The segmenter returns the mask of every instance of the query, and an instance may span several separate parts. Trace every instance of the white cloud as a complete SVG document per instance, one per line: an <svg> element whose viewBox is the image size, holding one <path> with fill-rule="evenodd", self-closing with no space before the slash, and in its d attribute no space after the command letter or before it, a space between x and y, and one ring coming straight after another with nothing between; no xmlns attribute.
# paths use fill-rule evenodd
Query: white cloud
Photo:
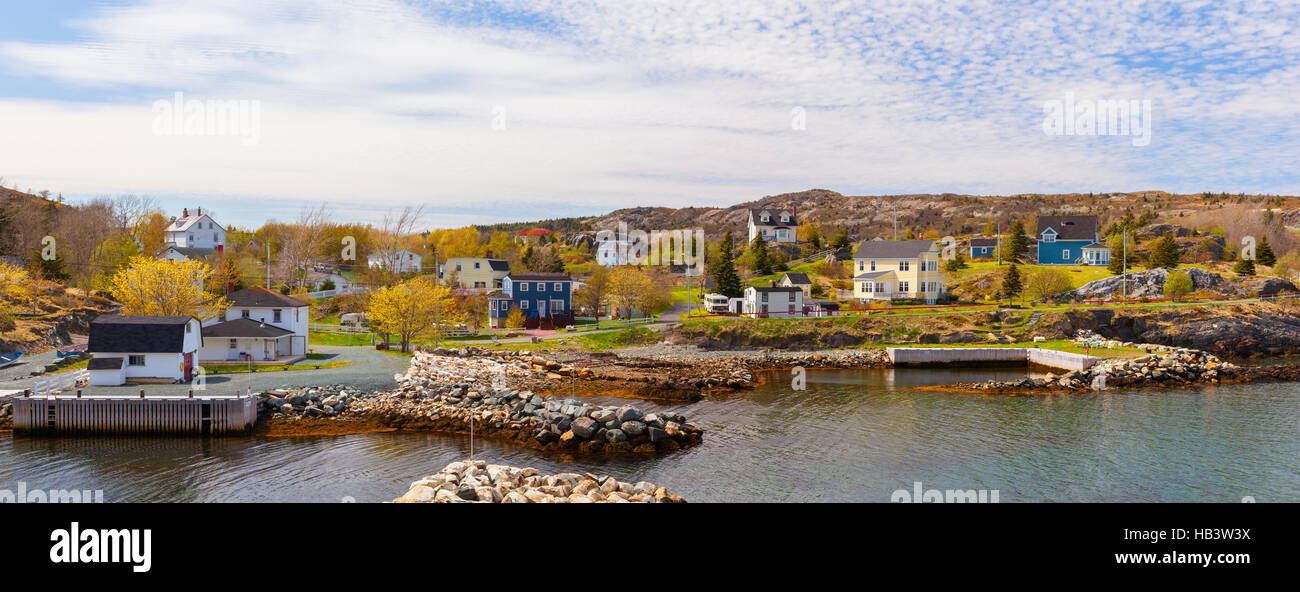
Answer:
<svg viewBox="0 0 1300 592"><path fill-rule="evenodd" d="M465 15L462 3L237 2L161 2L100 9L76 23L85 39L56 44L0 43L0 57L16 75L47 77L66 87L140 98L88 104L41 98L0 100L0 126L22 142L0 143L1 174L18 183L69 193L132 192L387 204L422 203L472 216L512 218L519 205L558 204L595 213L620 206L725 204L783 191L822 186L847 192L1026 192L1110 190L1162 187L1175 190L1223 189L1296 193L1297 116L1291 99L1300 89L1294 7L1260 11L1225 3L1176 13L1161 5L938 3L567 2L505 2L498 7L561 24L553 30L481 22ZM1042 102L1068 93L1094 99L1151 99L1158 113L1151 146L1136 150L1123 138L1052 137L1041 134ZM177 90L192 98L261 100L262 143L249 148L230 138L152 137L149 104ZM807 131L790 130L790 109L807 109ZM491 130L493 107L505 108L507 130Z"/></svg>

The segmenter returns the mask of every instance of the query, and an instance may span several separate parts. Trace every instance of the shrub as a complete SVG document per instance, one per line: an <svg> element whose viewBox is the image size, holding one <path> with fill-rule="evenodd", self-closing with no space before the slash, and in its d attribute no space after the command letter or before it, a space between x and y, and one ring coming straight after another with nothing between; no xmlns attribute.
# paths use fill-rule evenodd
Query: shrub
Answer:
<svg viewBox="0 0 1300 592"><path fill-rule="evenodd" d="M1174 300L1178 300L1193 291L1194 287L1193 281L1187 273L1183 271L1176 271L1169 274L1166 279L1163 288L1164 295Z"/></svg>

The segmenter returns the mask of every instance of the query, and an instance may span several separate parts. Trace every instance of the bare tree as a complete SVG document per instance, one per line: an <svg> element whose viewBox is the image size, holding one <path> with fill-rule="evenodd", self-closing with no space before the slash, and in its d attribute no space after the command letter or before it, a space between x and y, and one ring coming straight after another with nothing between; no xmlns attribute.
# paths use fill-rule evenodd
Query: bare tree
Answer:
<svg viewBox="0 0 1300 592"><path fill-rule="evenodd" d="M306 287L309 282L307 273L313 262L319 256L326 245L328 238L326 231L330 224L330 211L327 204L323 203L315 208L303 208L296 223L285 226L277 265L284 283L293 289Z"/></svg>
<svg viewBox="0 0 1300 592"><path fill-rule="evenodd" d="M397 213L390 210L385 215L380 232L375 234L370 257L376 262L386 281L390 280L401 267L401 250L405 248L406 238L413 234L419 226L423 213L424 206L407 206Z"/></svg>

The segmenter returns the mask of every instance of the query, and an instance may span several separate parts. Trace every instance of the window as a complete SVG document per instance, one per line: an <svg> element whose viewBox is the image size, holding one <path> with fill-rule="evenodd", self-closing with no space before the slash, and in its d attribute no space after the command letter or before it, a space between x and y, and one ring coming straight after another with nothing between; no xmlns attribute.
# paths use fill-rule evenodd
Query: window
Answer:
<svg viewBox="0 0 1300 592"><path fill-rule="evenodd" d="M564 311L564 300L552 299L550 302L550 308L552 313Z"/></svg>
<svg viewBox="0 0 1300 592"><path fill-rule="evenodd" d="M229 348L232 349L237 349L237 339L229 339Z"/></svg>
<svg viewBox="0 0 1300 592"><path fill-rule="evenodd" d="M242 309L244 310L241 310L241 318L250 318L250 310L246 309Z"/></svg>
<svg viewBox="0 0 1300 592"><path fill-rule="evenodd" d="M898 266L899 271L910 271L910 260L900 260L899 263L899 268Z"/></svg>
<svg viewBox="0 0 1300 592"><path fill-rule="evenodd" d="M873 271L872 272L876 271L876 261L871 259L870 264L870 271Z"/></svg>
<svg viewBox="0 0 1300 592"><path fill-rule="evenodd" d="M898 285L899 287L899 291L905 293L911 291L909 290L910 286L908 281L900 281Z"/></svg>
<svg viewBox="0 0 1300 592"><path fill-rule="evenodd" d="M865 267L865 262L861 260L860 259L857 263L857 267L859 272L864 271Z"/></svg>
<svg viewBox="0 0 1300 592"><path fill-rule="evenodd" d="M479 262L475 262L474 264L474 268L476 269L480 269L481 267L481 263Z"/></svg>
<svg viewBox="0 0 1300 592"><path fill-rule="evenodd" d="M872 293L872 282L861 282L861 291L865 293Z"/></svg>
<svg viewBox="0 0 1300 592"><path fill-rule="evenodd" d="M761 301L763 302L767 302L769 296L767 292L763 292L762 294L761 292Z"/></svg>
<svg viewBox="0 0 1300 592"><path fill-rule="evenodd" d="M185 331L188 335L188 333L192 333L192 328L191 323L187 322L185 326Z"/></svg>
<svg viewBox="0 0 1300 592"><path fill-rule="evenodd" d="M529 301L527 300L524 300L520 301L520 308L526 311L529 307Z"/></svg>
<svg viewBox="0 0 1300 592"><path fill-rule="evenodd" d="M458 263L456 266L456 271L458 272L462 271L462 267L461 264Z"/></svg>
<svg viewBox="0 0 1300 592"><path fill-rule="evenodd" d="M540 292L541 291L545 291L545 282L537 282L536 285L536 290Z"/></svg>
<svg viewBox="0 0 1300 592"><path fill-rule="evenodd" d="M130 355L128 359L128 364L131 366L145 366L145 355Z"/></svg>
<svg viewBox="0 0 1300 592"><path fill-rule="evenodd" d="M1050 231L1045 231L1042 236L1043 242L1055 242L1056 234Z"/></svg>
<svg viewBox="0 0 1300 592"><path fill-rule="evenodd" d="M486 283L481 281L478 281L474 282L474 288L477 289L484 288L486 287Z"/></svg>
<svg viewBox="0 0 1300 592"><path fill-rule="evenodd" d="M281 313L282 313L281 309L273 309L273 322L281 322Z"/></svg>
<svg viewBox="0 0 1300 592"><path fill-rule="evenodd" d="M521 282L520 281L519 286L520 291L528 291L528 283L526 282Z"/></svg>
<svg viewBox="0 0 1300 592"><path fill-rule="evenodd" d="M295 311L295 322L300 322L301 320L301 308L296 308Z"/></svg>
<svg viewBox="0 0 1300 592"><path fill-rule="evenodd" d="M489 309L492 310L497 310L497 301L494 300L489 302Z"/></svg>
<svg viewBox="0 0 1300 592"><path fill-rule="evenodd" d="M1070 250L1065 248L1062 252L1063 259L1067 261L1071 260L1070 259Z"/></svg>
<svg viewBox="0 0 1300 592"><path fill-rule="evenodd" d="M555 282L553 285L553 291L557 292L561 292L562 290L562 284L559 282Z"/></svg>

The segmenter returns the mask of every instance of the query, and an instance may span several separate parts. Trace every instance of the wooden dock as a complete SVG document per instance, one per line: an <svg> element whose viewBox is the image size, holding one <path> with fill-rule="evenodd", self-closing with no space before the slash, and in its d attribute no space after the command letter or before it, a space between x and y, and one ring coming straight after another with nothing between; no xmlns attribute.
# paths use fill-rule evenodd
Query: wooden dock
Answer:
<svg viewBox="0 0 1300 592"><path fill-rule="evenodd" d="M25 396L12 397L14 433L43 436L72 435L231 435L249 433L256 422L258 402L253 395L192 397L160 396L140 397L114 396L83 397L71 393L48 397Z"/></svg>

